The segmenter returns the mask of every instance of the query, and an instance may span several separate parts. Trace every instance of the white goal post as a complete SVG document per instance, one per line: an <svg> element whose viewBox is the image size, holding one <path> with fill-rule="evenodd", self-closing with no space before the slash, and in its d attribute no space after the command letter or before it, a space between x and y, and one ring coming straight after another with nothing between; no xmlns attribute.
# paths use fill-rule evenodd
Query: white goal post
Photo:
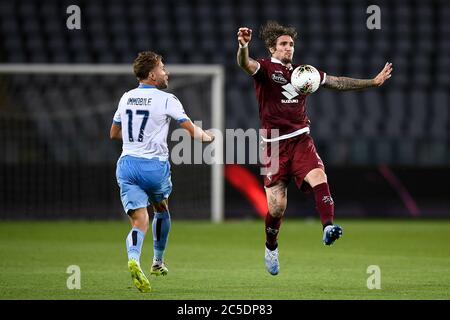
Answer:
<svg viewBox="0 0 450 320"><path fill-rule="evenodd" d="M129 64L0 64L0 74L66 74L99 75L104 74L117 75L133 75L132 66ZM217 129L224 134L224 111L225 72L223 65L214 65L192 64L188 65L178 64L167 65L167 67L171 74L176 75L200 75L211 76L212 80L211 89L211 120L212 128ZM211 221L215 223L223 222L224 218L224 188L223 157L223 149L219 147L215 149L215 158L219 160L211 165Z"/></svg>

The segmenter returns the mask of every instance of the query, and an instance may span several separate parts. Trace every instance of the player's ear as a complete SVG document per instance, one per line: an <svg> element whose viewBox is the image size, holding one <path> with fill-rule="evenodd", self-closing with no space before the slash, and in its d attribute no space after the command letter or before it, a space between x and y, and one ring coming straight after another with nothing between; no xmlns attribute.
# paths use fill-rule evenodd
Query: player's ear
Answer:
<svg viewBox="0 0 450 320"><path fill-rule="evenodd" d="M274 49L276 48L271 47L269 47L269 50L272 55L276 50Z"/></svg>
<svg viewBox="0 0 450 320"><path fill-rule="evenodd" d="M154 80L156 80L156 76L154 72L152 71L150 71L148 75L147 79Z"/></svg>

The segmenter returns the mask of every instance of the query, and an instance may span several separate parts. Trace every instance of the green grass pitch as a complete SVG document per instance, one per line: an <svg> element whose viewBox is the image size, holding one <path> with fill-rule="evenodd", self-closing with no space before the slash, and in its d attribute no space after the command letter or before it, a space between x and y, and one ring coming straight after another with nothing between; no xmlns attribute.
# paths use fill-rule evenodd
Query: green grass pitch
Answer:
<svg viewBox="0 0 450 320"><path fill-rule="evenodd" d="M331 247L325 247L321 241L321 227L318 221L293 220L285 219L280 235L280 275L272 276L266 272L263 259L264 249L263 221L234 221L216 225L206 222L190 222L173 220L166 257L169 269L168 277L151 277L152 292L144 294L137 291L132 285L128 271L125 244L124 240L129 230L128 221L105 222L0 222L0 299L128 299L185 300L189 299L222 300L259 299L263 300L280 299L290 300L303 299L450 299L450 221L386 220L382 221L346 220L338 221L344 229L344 236ZM66 271L69 265L79 265L81 272L81 289L69 290L65 284L69 275ZM370 265L379 265L381 273L381 289L367 289L367 279L372 275L366 272ZM145 240L141 262L144 270L148 275L152 254L152 239L149 234Z"/></svg>

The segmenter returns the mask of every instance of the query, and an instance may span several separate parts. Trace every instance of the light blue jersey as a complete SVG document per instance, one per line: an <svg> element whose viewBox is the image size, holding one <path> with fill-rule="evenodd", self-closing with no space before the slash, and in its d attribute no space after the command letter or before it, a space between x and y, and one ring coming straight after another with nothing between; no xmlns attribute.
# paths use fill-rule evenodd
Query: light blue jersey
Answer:
<svg viewBox="0 0 450 320"><path fill-rule="evenodd" d="M113 120L114 124L121 126L123 144L122 153L117 163L116 177L120 190L121 200L126 214L131 210L147 207L151 202L158 203L169 197L172 187L168 157L167 138L171 117L180 123L189 120L185 113L182 105L174 95L162 91L153 86L141 84L138 88L126 92L121 99Z"/></svg>
<svg viewBox="0 0 450 320"><path fill-rule="evenodd" d="M121 126L122 130L123 149L121 157L128 155L150 159L155 157L161 160L167 160L169 155L167 144L167 138L171 117L179 123L189 120L180 101L172 94L160 90L153 86L141 84L138 88L129 91L125 93L120 100L119 105L113 120L114 124Z"/></svg>

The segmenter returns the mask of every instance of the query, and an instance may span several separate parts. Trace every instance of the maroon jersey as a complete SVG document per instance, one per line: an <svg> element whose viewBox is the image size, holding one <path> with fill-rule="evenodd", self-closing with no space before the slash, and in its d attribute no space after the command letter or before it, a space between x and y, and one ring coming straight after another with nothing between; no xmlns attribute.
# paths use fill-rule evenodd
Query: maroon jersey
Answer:
<svg viewBox="0 0 450 320"><path fill-rule="evenodd" d="M294 65L290 68L286 67L277 59L272 58L270 59L258 59L260 66L259 70L253 75L256 94L259 106L259 115L261 123L261 129L267 129L267 138L271 138L270 129L279 129L279 135L285 135L306 127L309 127L310 121L307 116L306 109L306 100L307 96L298 94L290 83L292 71L299 65ZM319 70L321 84L323 84L325 77L325 73Z"/></svg>

